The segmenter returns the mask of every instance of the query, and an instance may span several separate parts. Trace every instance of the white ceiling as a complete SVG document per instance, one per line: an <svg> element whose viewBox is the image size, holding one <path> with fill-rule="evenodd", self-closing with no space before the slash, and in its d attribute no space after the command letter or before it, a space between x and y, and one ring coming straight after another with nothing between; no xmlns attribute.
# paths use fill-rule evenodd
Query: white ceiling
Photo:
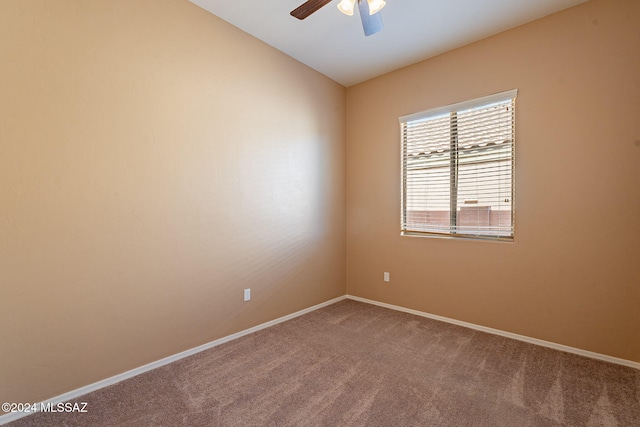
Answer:
<svg viewBox="0 0 640 427"><path fill-rule="evenodd" d="M210 12L347 87L393 70L416 62L581 3L588 0L388 0L385 8L381 11L385 29L372 36L365 38L357 9L350 18L337 10L338 0L333 1L301 22L288 14L306 0L189 0Z"/></svg>

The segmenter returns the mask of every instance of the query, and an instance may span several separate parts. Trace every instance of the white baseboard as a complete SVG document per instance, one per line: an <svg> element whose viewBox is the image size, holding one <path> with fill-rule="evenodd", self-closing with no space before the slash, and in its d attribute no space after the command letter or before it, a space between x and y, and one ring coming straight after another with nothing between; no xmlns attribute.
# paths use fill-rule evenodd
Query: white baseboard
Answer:
<svg viewBox="0 0 640 427"><path fill-rule="evenodd" d="M575 354L582 356L633 368L640 370L640 363L629 360L606 355L564 345L525 336L500 330L453 319L441 316L376 301L347 294L347 298L353 300L379 306L428 318L460 326L484 332L509 338L553 349Z"/></svg>
<svg viewBox="0 0 640 427"><path fill-rule="evenodd" d="M76 399L84 395L152 370L166 365L241 337L275 325L311 312L342 300L347 299L346 295L333 299L276 319L216 340L182 352L125 372L57 396L36 404L39 409L41 404L45 405L50 404L54 405ZM0 416L0 426L31 414L17 411Z"/></svg>

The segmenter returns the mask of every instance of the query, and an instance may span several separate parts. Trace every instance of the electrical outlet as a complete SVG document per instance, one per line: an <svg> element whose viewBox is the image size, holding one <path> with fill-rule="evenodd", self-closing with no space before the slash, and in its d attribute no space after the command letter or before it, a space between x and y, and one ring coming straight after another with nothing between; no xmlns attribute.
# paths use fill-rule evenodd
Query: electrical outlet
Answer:
<svg viewBox="0 0 640 427"><path fill-rule="evenodd" d="M384 281L386 282L390 282L390 276L389 272L384 272Z"/></svg>
<svg viewBox="0 0 640 427"><path fill-rule="evenodd" d="M251 298L251 290L249 289L244 289L244 300L245 302L250 300Z"/></svg>

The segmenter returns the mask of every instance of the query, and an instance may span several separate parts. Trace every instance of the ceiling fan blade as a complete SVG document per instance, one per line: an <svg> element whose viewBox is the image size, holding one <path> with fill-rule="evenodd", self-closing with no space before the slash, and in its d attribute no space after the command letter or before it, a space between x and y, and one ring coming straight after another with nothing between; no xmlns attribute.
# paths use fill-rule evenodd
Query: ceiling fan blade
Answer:
<svg viewBox="0 0 640 427"><path fill-rule="evenodd" d="M306 18L333 0L308 0L297 8L290 12L290 15L300 20L302 20Z"/></svg>
<svg viewBox="0 0 640 427"><path fill-rule="evenodd" d="M369 15L369 8L368 1L358 1L359 11L365 35L365 36L369 36L375 34L383 29L383 24L382 17L380 12L378 12L373 15Z"/></svg>

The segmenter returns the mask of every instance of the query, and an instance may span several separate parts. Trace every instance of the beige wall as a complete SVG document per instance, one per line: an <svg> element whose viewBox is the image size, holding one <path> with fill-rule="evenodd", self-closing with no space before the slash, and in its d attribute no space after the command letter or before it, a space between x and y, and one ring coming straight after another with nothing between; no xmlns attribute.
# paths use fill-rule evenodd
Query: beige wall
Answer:
<svg viewBox="0 0 640 427"><path fill-rule="evenodd" d="M345 290L345 88L184 0L22 0L0 2L0 313L0 401L25 402L48 398L344 294ZM252 302L242 303L242 288L252 288Z"/></svg>
<svg viewBox="0 0 640 427"><path fill-rule="evenodd" d="M636 0L614 1L595 0L350 88L347 95L347 217L347 293L359 296L640 362L640 29L640 3ZM399 116L515 88L519 89L516 111L516 231L514 244L407 237L399 236L400 197ZM383 283L383 271L390 271L391 283Z"/></svg>

